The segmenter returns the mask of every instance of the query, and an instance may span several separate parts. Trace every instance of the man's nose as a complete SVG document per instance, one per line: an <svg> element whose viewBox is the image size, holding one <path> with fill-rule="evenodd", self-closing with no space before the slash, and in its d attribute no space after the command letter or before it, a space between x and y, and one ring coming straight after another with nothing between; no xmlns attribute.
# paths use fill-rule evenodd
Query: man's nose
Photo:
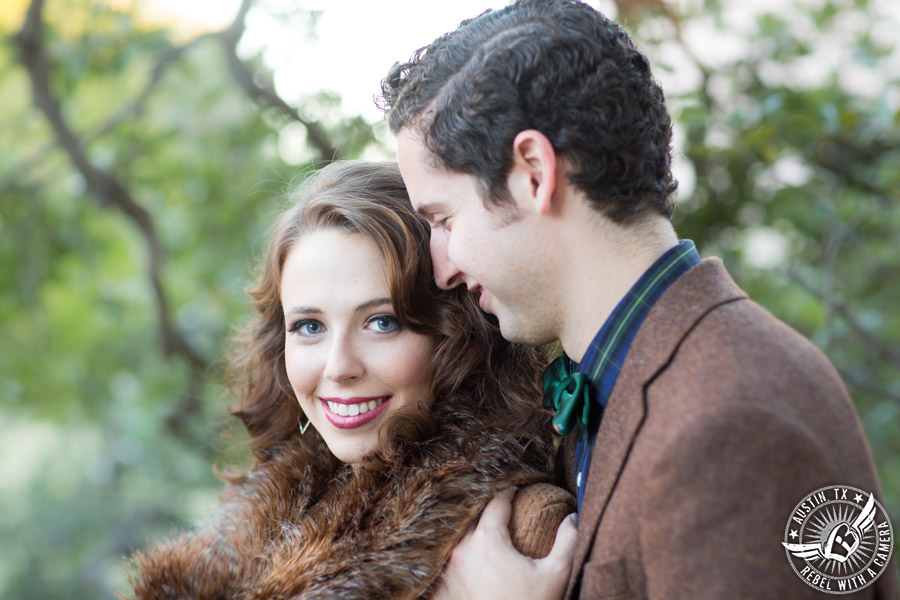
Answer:
<svg viewBox="0 0 900 600"><path fill-rule="evenodd" d="M361 378L365 372L364 364L360 357L354 341L347 336L334 336L330 347L324 372L325 378L336 383L344 383Z"/></svg>
<svg viewBox="0 0 900 600"><path fill-rule="evenodd" d="M439 229L432 229L430 243L431 254L433 265L435 282L441 289L451 289L456 287L464 282L464 275L452 262L449 258L448 251L448 247L449 237L446 231Z"/></svg>

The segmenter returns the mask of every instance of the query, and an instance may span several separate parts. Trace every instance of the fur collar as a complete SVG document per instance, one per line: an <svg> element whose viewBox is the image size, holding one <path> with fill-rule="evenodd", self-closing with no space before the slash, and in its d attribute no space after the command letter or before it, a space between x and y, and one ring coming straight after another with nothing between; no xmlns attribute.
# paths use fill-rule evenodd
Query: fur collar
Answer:
<svg viewBox="0 0 900 600"><path fill-rule="evenodd" d="M363 468L341 465L328 477L311 472L297 437L273 448L267 459L225 490L219 515L198 531L163 542L133 557L138 571L131 580L136 600L188 598L204 599L321 598L338 599L411 598L428 597L453 548L492 496L505 487L548 480L545 469L535 466L534 452L503 432L484 430L471 434L471 444L463 444L451 432L426 443L407 443L398 460L374 462Z"/></svg>

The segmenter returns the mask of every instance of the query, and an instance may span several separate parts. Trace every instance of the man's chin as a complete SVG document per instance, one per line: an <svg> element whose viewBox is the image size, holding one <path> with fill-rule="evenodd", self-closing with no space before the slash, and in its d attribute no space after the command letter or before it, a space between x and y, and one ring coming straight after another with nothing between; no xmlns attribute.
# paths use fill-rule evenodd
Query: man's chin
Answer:
<svg viewBox="0 0 900 600"><path fill-rule="evenodd" d="M498 327L503 338L507 341L513 343L528 343L523 338L521 328L513 326L511 326L510 319L506 318L502 319L498 315L491 313L485 313L487 320Z"/></svg>
<svg viewBox="0 0 900 600"><path fill-rule="evenodd" d="M520 323L506 318L502 318L492 315L488 315L492 322L498 323L502 337L509 342L514 343L538 346L547 344L557 340L554 338L549 338L545 339L546 336L542 336L537 332L526 327L522 327Z"/></svg>

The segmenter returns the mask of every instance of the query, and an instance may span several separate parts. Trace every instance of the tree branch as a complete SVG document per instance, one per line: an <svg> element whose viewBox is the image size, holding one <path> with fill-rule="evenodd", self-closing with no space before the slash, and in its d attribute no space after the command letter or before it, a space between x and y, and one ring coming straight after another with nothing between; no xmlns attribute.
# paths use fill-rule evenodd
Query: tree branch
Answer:
<svg viewBox="0 0 900 600"><path fill-rule="evenodd" d="M870 393L876 396L889 399L900 404L900 394L873 384L870 380L861 377L846 369L838 369L841 376L845 381L850 383L854 386Z"/></svg>
<svg viewBox="0 0 900 600"><path fill-rule="evenodd" d="M180 46L173 46L160 56L155 65L147 82L142 90L132 102L123 108L103 125L93 132L85 135L85 146L111 132L122 123L129 119L136 117L142 114L150 97L161 81L168 66L179 58L188 50L203 41L215 38L218 33L205 33Z"/></svg>
<svg viewBox="0 0 900 600"><path fill-rule="evenodd" d="M150 97L161 81L167 67L191 48L204 40L215 38L219 33L207 33L199 36L184 45L172 47L160 56L152 71L145 86L135 99L103 124L98 126L93 132L85 133L82 137L81 147L88 147L97 140L107 135L124 122L142 114ZM58 144L54 143L48 143L29 157L20 160L7 168L0 178L0 196L23 178L23 174L35 167L44 163L48 154L57 148Z"/></svg>
<svg viewBox="0 0 900 600"><path fill-rule="evenodd" d="M289 118L300 123L306 128L308 141L318 152L323 161L330 162L341 157L340 149L332 144L328 135L320 123L306 119L297 109L291 106L279 96L273 87L260 84L249 67L237 54L237 45L244 32L246 16L253 4L253 0L243 0L236 17L231 25L220 34L226 54L228 65L234 79L250 98L263 106L274 108Z"/></svg>
<svg viewBox="0 0 900 600"><path fill-rule="evenodd" d="M900 353L886 343L876 337L862 326L845 305L836 301L832 301L832 308L847 324L854 333L863 340L869 350L877 350L881 357L886 358L900 366ZM808 282L792 267L785 270L787 277L805 291L822 301L827 301L826 295Z"/></svg>
<svg viewBox="0 0 900 600"><path fill-rule="evenodd" d="M113 175L96 168L90 162L79 139L64 119L59 102L53 94L50 85L50 62L43 44L42 33L42 18L43 0L32 0L21 30L14 38L19 48L20 60L28 74L32 87L34 105L42 112L50 124L59 144L84 178L87 187L97 199L101 207L113 206L126 215L140 231L146 245L148 256L148 274L156 303L164 354L168 356L178 354L184 357L196 372L205 371L209 364L187 341L171 320L168 302L161 279L162 252L153 221L148 212L136 202L125 185Z"/></svg>

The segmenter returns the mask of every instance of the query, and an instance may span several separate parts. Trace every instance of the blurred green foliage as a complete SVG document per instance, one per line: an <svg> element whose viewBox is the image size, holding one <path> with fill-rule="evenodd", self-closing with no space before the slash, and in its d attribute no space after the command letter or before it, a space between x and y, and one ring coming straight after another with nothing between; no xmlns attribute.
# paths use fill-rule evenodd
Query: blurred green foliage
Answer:
<svg viewBox="0 0 900 600"><path fill-rule="evenodd" d="M0 598L104 598L126 591L124 558L132 548L210 513L221 487L210 466L240 461L241 431L230 428L223 366L229 335L249 314L244 290L262 239L286 191L303 173L331 158L329 146L352 158L381 147L362 118L340 115L339 99L326 95L307 99L304 108L330 118L313 121L280 106L259 59L242 62L256 87L249 86L227 62L234 35L209 34L179 47L168 30L137 24L134 14L85 0L52 0L43 8L41 37L51 91L89 164L147 212L159 250L159 288L153 281L147 233L71 161L71 153L34 100L18 27L0 24L0 208ZM674 220L681 235L697 241L703 255L718 255L755 299L812 339L833 359L854 397L875 454L893 522L900 527L900 266L897 255L900 227L900 74L897 43L877 33L900 25L874 1L829 2L793 9L789 16L766 14L737 32L717 0L704 0L679 13L629 11L627 24L662 76L693 72L695 83L666 87L677 126L682 191ZM309 132L309 162L288 165L278 152L279 137L288 127ZM741 42L735 57L703 54L691 29L701 27ZM824 77L805 77L824 63ZM842 59L831 67L823 57L836 54ZM372 73L373 93L381 74Z"/></svg>
<svg viewBox="0 0 900 600"><path fill-rule="evenodd" d="M669 99L685 139L683 150L697 180L692 193L681 202L674 219L680 235L698 240L702 254L721 256L736 279L755 300L813 340L837 366L857 406L874 453L893 522L900 523L900 271L900 126L900 47L894 39L900 15L885 2L859 0L853 3L825 2L784 15L763 14L745 39L739 57L713 66L701 64L701 85ZM682 14L683 24L709 14ZM665 65L666 55L651 58Z"/></svg>

